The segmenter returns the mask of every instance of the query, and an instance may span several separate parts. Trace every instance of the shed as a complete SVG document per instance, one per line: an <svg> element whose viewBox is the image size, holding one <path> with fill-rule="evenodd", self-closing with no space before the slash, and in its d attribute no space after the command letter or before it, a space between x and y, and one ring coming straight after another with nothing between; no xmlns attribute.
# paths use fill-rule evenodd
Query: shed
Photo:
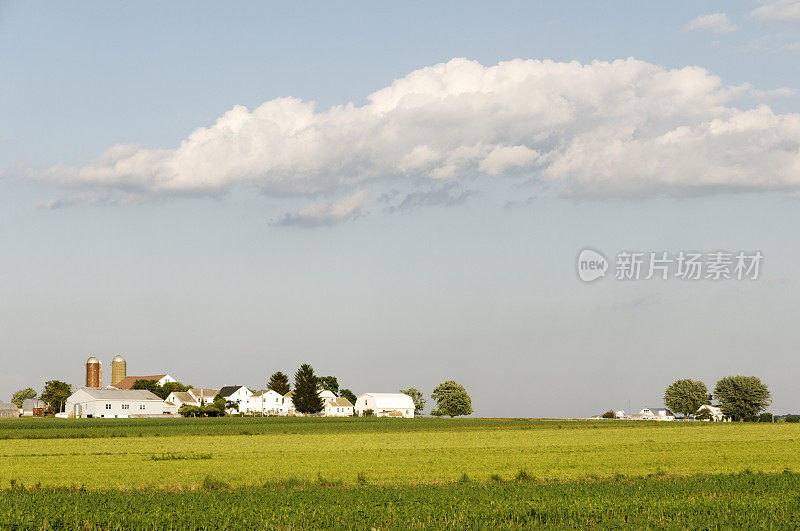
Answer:
<svg viewBox="0 0 800 531"><path fill-rule="evenodd" d="M25 399L22 406L23 411L22 416L39 416L43 415L46 408L46 404L42 401L38 399Z"/></svg>
<svg viewBox="0 0 800 531"><path fill-rule="evenodd" d="M399 417L414 418L415 406L412 398L402 393L366 393L358 396L355 406L355 411L358 416L363 416L367 410L371 410L375 416L382 417Z"/></svg>

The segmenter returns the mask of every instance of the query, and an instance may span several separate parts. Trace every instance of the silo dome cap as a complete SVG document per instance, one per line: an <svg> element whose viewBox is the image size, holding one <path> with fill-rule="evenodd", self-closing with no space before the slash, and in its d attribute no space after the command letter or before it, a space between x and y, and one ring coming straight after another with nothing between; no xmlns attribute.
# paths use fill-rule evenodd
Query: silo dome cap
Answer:
<svg viewBox="0 0 800 531"><path fill-rule="evenodd" d="M100 360L97 358L93 356L87 360L87 364L90 363L100 363Z"/></svg>
<svg viewBox="0 0 800 531"><path fill-rule="evenodd" d="M118 355L114 357L112 361L115 362L125 362L125 358L120 355Z"/></svg>

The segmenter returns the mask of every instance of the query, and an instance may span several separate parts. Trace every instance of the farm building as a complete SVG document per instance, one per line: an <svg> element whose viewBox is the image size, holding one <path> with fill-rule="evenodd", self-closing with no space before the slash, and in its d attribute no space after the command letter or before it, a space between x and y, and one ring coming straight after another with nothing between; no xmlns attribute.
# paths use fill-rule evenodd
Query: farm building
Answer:
<svg viewBox="0 0 800 531"><path fill-rule="evenodd" d="M42 401L38 399L27 399L23 401L22 409L23 411L22 416L42 416L46 408L46 404Z"/></svg>
<svg viewBox="0 0 800 531"><path fill-rule="evenodd" d="M208 405L212 404L215 397L220 393L220 389L191 388L187 391L193 398L198 406L202 404Z"/></svg>
<svg viewBox="0 0 800 531"><path fill-rule="evenodd" d="M16 405L0 401L0 418L15 418L19 417L19 409Z"/></svg>
<svg viewBox="0 0 800 531"><path fill-rule="evenodd" d="M153 380L162 386L166 383L171 382L176 382L177 380L167 374L159 374L161 375L139 376L127 376L123 378L115 385L113 387L120 390L130 390L136 381L143 380Z"/></svg>
<svg viewBox="0 0 800 531"><path fill-rule="evenodd" d="M324 399L324 415L327 417L348 417L353 416L354 406L350 401L342 397L335 397L332 399Z"/></svg>
<svg viewBox="0 0 800 531"><path fill-rule="evenodd" d="M644 408L637 414L631 415L631 419L636 420L648 420L671 421L675 420L675 414L667 408L659 407L654 407L650 408Z"/></svg>
<svg viewBox="0 0 800 531"><path fill-rule="evenodd" d="M108 388L104 389L90 388L81 388L71 395L66 401L66 413L75 418L117 418L162 416L165 412L165 402L149 391L143 390L123 390Z"/></svg>
<svg viewBox="0 0 800 531"><path fill-rule="evenodd" d="M226 386L220 389L219 394L223 396L227 402L237 404L237 408L227 408L226 411L230 414L238 412L244 413L249 412L248 407L248 400L253 393L247 387L235 385L237 386Z"/></svg>
<svg viewBox="0 0 800 531"><path fill-rule="evenodd" d="M186 392L172 392L166 397L165 402L173 404L178 408L184 405L198 406L199 404L190 393Z"/></svg>
<svg viewBox="0 0 800 531"><path fill-rule="evenodd" d="M358 416L363 416L368 410L372 411L374 415L381 417L398 417L413 418L415 409L414 402L410 396L400 393L366 393L358 396L355 406L355 411Z"/></svg>
<svg viewBox="0 0 800 531"><path fill-rule="evenodd" d="M699 408L695 414L695 416L702 413L702 412L707 411L711 418L709 420L716 422L727 421L731 419L726 417L719 406L708 405L704 405Z"/></svg>
<svg viewBox="0 0 800 531"><path fill-rule="evenodd" d="M254 393L248 398L247 411L264 415L287 415L286 399L280 394L273 390L263 390Z"/></svg>

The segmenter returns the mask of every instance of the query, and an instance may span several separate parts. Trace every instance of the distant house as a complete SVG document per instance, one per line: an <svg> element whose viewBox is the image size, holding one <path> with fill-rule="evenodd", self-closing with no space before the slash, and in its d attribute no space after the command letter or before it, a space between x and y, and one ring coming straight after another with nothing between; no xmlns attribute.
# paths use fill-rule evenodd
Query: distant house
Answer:
<svg viewBox="0 0 800 531"><path fill-rule="evenodd" d="M254 393L244 386L226 386L221 388L219 394L228 402L237 404L238 408L227 408L226 410L230 415L237 412L244 413L248 412L248 399Z"/></svg>
<svg viewBox="0 0 800 531"><path fill-rule="evenodd" d="M220 389L212 389L196 388L192 388L187 391L194 399L196 401L196 405L211 405L215 397L220 393Z"/></svg>
<svg viewBox="0 0 800 531"><path fill-rule="evenodd" d="M171 382L177 382L174 378L167 374L159 374L161 375L139 376L128 376L119 381L116 385L112 386L113 387L120 390L128 390L132 388L135 382L142 380L155 380L158 384L162 386L166 383Z"/></svg>
<svg viewBox="0 0 800 531"><path fill-rule="evenodd" d="M637 414L631 415L631 419L636 420L647 420L670 421L675 420L675 414L667 408L659 407L654 407L650 408L644 408Z"/></svg>
<svg viewBox="0 0 800 531"><path fill-rule="evenodd" d="M272 389L255 392L249 398L247 408L248 412L263 415L287 415L286 398Z"/></svg>
<svg viewBox="0 0 800 531"><path fill-rule="evenodd" d="M198 406L199 404L191 394L187 392L172 392L166 397L165 402L173 404L179 409L182 405Z"/></svg>
<svg viewBox="0 0 800 531"><path fill-rule="evenodd" d="M326 417L349 417L353 416L354 408L353 404L350 401L343 397L335 397L332 399L328 399L324 400L324 408L323 412Z"/></svg>
<svg viewBox="0 0 800 531"><path fill-rule="evenodd" d="M384 417L395 417L414 418L415 406L413 400L410 396L400 393L366 393L358 396L355 406L355 411L358 416L362 416L370 409L375 416Z"/></svg>
<svg viewBox="0 0 800 531"><path fill-rule="evenodd" d="M162 416L171 408L167 407L164 401L150 391L142 390L122 390L110 388L80 388L67 399L65 411L72 418L117 418Z"/></svg>
<svg viewBox="0 0 800 531"><path fill-rule="evenodd" d="M707 411L711 417L709 420L716 422L729 421L730 419L725 416L721 408L722 407L711 405L704 405L699 408L695 414L695 417L703 411Z"/></svg>
<svg viewBox="0 0 800 531"><path fill-rule="evenodd" d="M44 402L38 399L27 399L23 401L22 410L22 416L42 416L47 406Z"/></svg>
<svg viewBox="0 0 800 531"><path fill-rule="evenodd" d="M284 402L286 409L286 414L290 416L297 415L302 415L302 413L297 412L293 402L294 390L292 390L284 395Z"/></svg>

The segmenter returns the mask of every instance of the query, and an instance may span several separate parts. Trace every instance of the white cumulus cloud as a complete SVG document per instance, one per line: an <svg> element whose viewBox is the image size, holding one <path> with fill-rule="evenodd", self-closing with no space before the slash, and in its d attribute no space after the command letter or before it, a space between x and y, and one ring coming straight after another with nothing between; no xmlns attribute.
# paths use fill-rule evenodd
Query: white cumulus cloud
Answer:
<svg viewBox="0 0 800 531"><path fill-rule="evenodd" d="M726 13L714 13L713 14L701 15L693 19L686 24L683 29L685 31L705 31L715 33L729 33L735 31L737 26L731 22Z"/></svg>
<svg viewBox="0 0 800 531"><path fill-rule="evenodd" d="M797 190L800 186L800 114L777 114L764 104L750 109L733 106L735 99L756 92L750 85L731 87L700 66L670 69L635 59L588 63L517 59L490 66L459 58L412 72L368 96L366 105L348 103L320 111L313 103L290 97L270 100L251 110L238 105L221 116L213 125L196 129L175 148L146 149L135 145L117 145L86 165L52 167L37 173L37 178L77 194L115 194L127 203L174 195L220 195L234 187L250 187L270 196L345 197L331 205L315 204L284 219L283 224L316 225L348 220L359 212L370 190L388 184L410 194L453 182L469 189L477 176L489 186L498 179L531 178L563 195L629 197L757 190Z"/></svg>
<svg viewBox="0 0 800 531"><path fill-rule="evenodd" d="M800 1L796 0L776 0L768 3L757 8L750 14L761 21L800 21Z"/></svg>

